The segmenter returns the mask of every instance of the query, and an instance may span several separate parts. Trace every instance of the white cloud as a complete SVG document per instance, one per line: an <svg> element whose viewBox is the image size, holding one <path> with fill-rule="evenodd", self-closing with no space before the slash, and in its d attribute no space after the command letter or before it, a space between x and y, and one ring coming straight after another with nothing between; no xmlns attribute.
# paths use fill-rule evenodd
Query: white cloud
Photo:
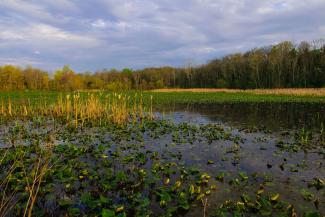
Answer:
<svg viewBox="0 0 325 217"><path fill-rule="evenodd" d="M104 28L106 25L105 21L101 19L97 19L97 20L91 23L92 26L98 28Z"/></svg>
<svg viewBox="0 0 325 217"><path fill-rule="evenodd" d="M30 26L30 33L29 37L37 37L45 39L43 40L56 41L67 41L79 43L86 43L90 45L97 42L96 39L90 37L84 36L82 36L78 34L74 34L63 30L59 28L44 24L36 24Z"/></svg>
<svg viewBox="0 0 325 217"><path fill-rule="evenodd" d="M270 0L266 1L256 0L181 0L177 1L165 0L85 0L81 1L67 0L52 1L48 0L8 0L0 2L0 57L11 57L18 56L39 58L40 61L61 65L68 63L80 69L91 70L114 67L120 68L125 67L138 68L153 65L183 65L190 59L195 59L194 62L203 63L210 59L234 52L243 51L256 47L272 44L284 40L293 40L297 42L304 40L311 40L324 37L325 4L324 0ZM35 55L34 51L42 51L40 55Z"/></svg>
<svg viewBox="0 0 325 217"><path fill-rule="evenodd" d="M0 38L5 40L17 42L18 41L23 41L27 45L33 45L36 47L46 47L56 49L60 47L52 47L53 45L62 47L63 49L65 45L72 46L82 48L88 48L97 46L100 42L94 37L83 35L78 34L80 33L72 33L50 25L41 23L35 23L27 26L20 26L20 28L10 27L4 27L0 26ZM65 47L68 49L70 47Z"/></svg>
<svg viewBox="0 0 325 217"><path fill-rule="evenodd" d="M18 13L18 15L22 15L23 14L29 16L36 17L39 19L44 19L48 20L49 19L53 19L52 14L39 4L32 3L24 0L6 0L0 2L0 9L5 11L9 11L14 13Z"/></svg>
<svg viewBox="0 0 325 217"><path fill-rule="evenodd" d="M5 40L22 40L25 38L22 35L13 31L3 30L5 31L1 31L0 34L0 39Z"/></svg>

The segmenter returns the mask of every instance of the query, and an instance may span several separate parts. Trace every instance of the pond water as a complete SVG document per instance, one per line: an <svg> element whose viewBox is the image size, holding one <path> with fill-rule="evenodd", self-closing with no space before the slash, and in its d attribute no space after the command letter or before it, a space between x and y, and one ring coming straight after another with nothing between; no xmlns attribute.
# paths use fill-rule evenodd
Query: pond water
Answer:
<svg viewBox="0 0 325 217"><path fill-rule="evenodd" d="M186 207L191 200L189 211L179 212L173 215L193 217L200 216L211 216L222 205L251 206L260 208L259 213L247 213L247 216L278 216L277 209L286 209L292 213L296 213L301 217L306 210L325 214L325 139L323 129L325 117L325 106L320 104L226 104L192 105L179 104L156 108L156 120L128 126L126 129L112 125L101 127L86 126L82 128L72 129L51 120L21 121L0 126L0 146L23 144L25 145L54 143L53 155L57 160L53 166L51 174L44 183L51 183L45 202L39 202L37 208L48 215L62 216L69 210L82 214L101 215L101 205L96 208L99 198L109 198L103 206L117 207L124 206L127 213L131 216L137 210L159 216L176 207ZM207 209L203 209L201 201L196 199L203 193ZM191 185L202 192L189 193ZM0 175L10 168L10 160L8 165L4 165ZM31 150L26 150L27 156L34 157ZM292 205L281 205L278 199ZM265 196L269 201L261 200ZM204 178L207 173L211 178ZM233 207L228 210L231 214ZM185 199L180 195L187 195Z"/></svg>
<svg viewBox="0 0 325 217"><path fill-rule="evenodd" d="M269 187L271 191L278 191L284 199L296 205L297 210L315 209L315 204L321 213L325 214L325 191L317 191L308 188L308 180L318 177L325 178L325 146L322 138L323 126L325 122L325 105L321 104L277 103L260 103L256 104L246 103L238 103L236 104L177 104L156 108L156 116L169 119L178 123L185 122L198 125L215 123L220 125L234 135L238 135L241 139L238 153L228 151L233 143L220 141L205 145L200 143L190 148L182 146L184 158L188 160L190 165L195 165L213 174L217 171L226 171L233 174L243 171L248 174L256 174L268 176L272 179L272 183ZM217 204L226 198L236 198L243 192L242 189L226 194L222 193L215 197L210 197L210 204ZM212 166L206 163L206 159L212 159L214 163ZM306 148L301 148L304 138L306 143L314 145L306 145ZM200 215L200 211L192 213L188 216L195 216ZM250 187L256 188L256 183L252 182ZM227 189L226 185L221 185L221 188ZM313 204L308 202L309 201L318 201ZM282 144L288 144L286 149Z"/></svg>
<svg viewBox="0 0 325 217"><path fill-rule="evenodd" d="M179 122L206 123L226 123L226 124L238 127L263 127L274 131L285 130L300 129L304 127L311 129L319 129L322 123L325 123L325 104L301 103L234 103L230 104L225 103L221 104L177 104L158 107L155 109L158 116L163 116Z"/></svg>

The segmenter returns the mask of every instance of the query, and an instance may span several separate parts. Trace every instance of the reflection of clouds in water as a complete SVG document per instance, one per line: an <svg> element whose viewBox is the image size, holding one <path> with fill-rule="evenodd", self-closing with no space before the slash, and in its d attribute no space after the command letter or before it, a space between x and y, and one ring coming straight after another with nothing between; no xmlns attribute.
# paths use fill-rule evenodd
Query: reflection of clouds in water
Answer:
<svg viewBox="0 0 325 217"><path fill-rule="evenodd" d="M289 130L304 127L315 129L319 129L322 122L325 122L325 106L321 104L295 103L236 103L232 104L178 104L171 106L165 106L156 110L177 122L206 123L220 123L237 127L261 127L277 131L287 129Z"/></svg>

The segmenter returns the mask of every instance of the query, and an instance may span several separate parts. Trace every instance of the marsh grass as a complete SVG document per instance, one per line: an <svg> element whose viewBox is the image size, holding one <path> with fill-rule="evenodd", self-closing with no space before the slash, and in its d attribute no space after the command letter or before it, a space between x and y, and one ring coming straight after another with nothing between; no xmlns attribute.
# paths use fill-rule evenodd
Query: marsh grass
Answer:
<svg viewBox="0 0 325 217"><path fill-rule="evenodd" d="M8 191L10 185L11 186L17 182L22 184L25 183L24 189L28 196L28 199L26 199L26 204L23 211L21 216L26 216L31 217L32 213L40 188L43 178L50 167L51 150L47 148L43 149L35 158L35 162L30 162L30 166L26 166L27 154L22 146L17 146L6 149L6 150L0 160L0 166L1 166L8 156L10 154L14 153L15 156L11 166L10 166L0 183L0 187L1 191L0 196L1 196L0 203L0 216L8 216L13 208L21 198L21 196L17 195L17 191ZM17 174L21 174L21 180L17 180Z"/></svg>
<svg viewBox="0 0 325 217"><path fill-rule="evenodd" d="M216 207L221 214L216 216L228 216L227 213L246 215L253 210L253 214L263 214L274 210L290 214L280 216L296 216L293 208L288 211L286 207L293 207L290 203L283 203L279 193L268 192L260 187L267 183L275 185L279 183L277 179L273 182L263 173L250 175L239 171L234 174L221 172L215 169L213 165L229 163L231 169L245 160L245 152L244 139L218 125L208 124L203 125L175 124L166 120L153 119L153 107L155 103L185 100L196 102L203 100L214 102L216 96L212 93L119 93L92 92L86 93L60 93L50 100L20 99L7 98L0 101L0 119L9 121L1 127L5 128L4 142L6 146L0 149L0 216L85 216L148 216L158 212L170 216L178 216L191 211L193 207L203 207L199 212L201 216L214 216L210 214ZM303 129L296 137L297 142L291 143L307 150L312 149L310 132ZM228 189L232 199L224 201L217 207L208 195L218 193L218 189ZM220 161L198 150L213 150L206 147L218 147L218 144L226 144L217 149L224 157ZM240 93L218 93L225 100L229 95L239 97L248 95ZM290 144L284 144L283 148L276 146L279 150L294 153ZM313 185L322 187L324 182L321 176ZM184 161L189 158L194 159L188 166ZM197 149L182 149L187 146L193 147L200 145ZM164 147L160 153L156 147ZM195 151L202 159L196 158ZM119 127L128 123L128 127ZM323 124L320 131L323 136ZM194 165L206 165L201 168ZM240 194L247 189L247 194ZM275 213L268 216L279 216ZM258 193L254 193L259 185Z"/></svg>
<svg viewBox="0 0 325 217"><path fill-rule="evenodd" d="M152 96L149 105L145 106L141 94L132 96L127 94L116 93L105 94L101 92L99 93L92 93L82 94L78 93L60 94L57 98L55 102L50 102L46 100L31 104L29 100L13 103L11 99L1 101L0 114L1 118L8 119L18 118L23 119L40 116L49 117L73 124L77 127L82 126L86 123L95 123L100 125L109 123L122 124L130 122L140 121L144 118L153 119Z"/></svg>
<svg viewBox="0 0 325 217"><path fill-rule="evenodd" d="M15 123L11 130L12 136L9 140L10 146L4 148L5 152L0 158L0 166L8 164L8 159L13 159L9 168L2 173L0 185L0 217L9 215L14 207L17 212L17 204L25 204L18 209L19 216L33 216L33 209L37 200L41 187L47 173L51 168L52 151L53 145L37 146L35 156L31 158L24 145L16 141L21 141L26 129L20 125L20 121L30 121L36 118L53 120L64 127L68 125L77 128L85 125L89 126L110 124L115 125L123 125L132 122L142 122L145 118L153 119L152 108L152 100L149 108L143 105L142 95L137 95L132 96L124 94L118 93L105 94L100 92L83 94L78 93L60 94L54 102L47 100L30 103L32 102L28 99L15 101L10 98L6 100L2 99L0 106L0 119L9 123ZM24 196L16 190L7 190L16 185L23 186L24 192ZM16 177L19 173L19 178Z"/></svg>
<svg viewBox="0 0 325 217"><path fill-rule="evenodd" d="M264 89L249 89L245 90L241 89L237 89L217 88L193 88L187 89L177 88L174 88L170 89L158 89L151 91L154 92L162 93L175 92L191 92L200 93L213 92L234 93L244 93L261 94L282 95L301 96L325 96L325 88L286 88Z"/></svg>
<svg viewBox="0 0 325 217"><path fill-rule="evenodd" d="M20 114L25 109L30 117L30 112L36 108L41 108L46 115L50 107L58 103L59 98L62 97L62 103L66 100L66 96L70 95L71 104L73 104L73 96L77 95L81 96L78 100L83 102L92 95L99 97L103 104L112 104L104 101L114 101L105 97L113 98L117 95L123 96L132 106L128 106L133 110L131 115L132 117L135 109L138 117L145 113L150 111L151 104L155 108L165 105L176 104L200 104L223 103L282 103L316 103L320 104L325 102L325 88L319 89L269 89L249 90L227 89L164 89L149 91L126 91L115 93L104 91L80 92L58 92L48 91L0 92L0 122L3 114L8 115L9 105L11 104L12 115L19 104L21 105ZM24 109L23 105L27 106Z"/></svg>
<svg viewBox="0 0 325 217"><path fill-rule="evenodd" d="M3 179L1 180L0 185L1 192L0 194L1 198L0 205L0 217L2 217L6 216L13 206L13 203L16 191L9 192L7 191L10 179L11 176L15 169L15 162L10 168ZM6 150L0 160L0 166L1 166L4 160L7 155L9 150Z"/></svg>
<svg viewBox="0 0 325 217"><path fill-rule="evenodd" d="M26 216L31 217L32 215L33 208L35 204L38 194L39 193L41 184L46 173L49 169L51 166L50 167L51 155L52 157L51 151L47 150L46 150L45 154L40 155L34 164L32 172L32 181L30 184L26 178L27 185L26 189L28 189L29 193L29 195L24 212L24 217ZM27 175L26 173L26 177L28 177Z"/></svg>

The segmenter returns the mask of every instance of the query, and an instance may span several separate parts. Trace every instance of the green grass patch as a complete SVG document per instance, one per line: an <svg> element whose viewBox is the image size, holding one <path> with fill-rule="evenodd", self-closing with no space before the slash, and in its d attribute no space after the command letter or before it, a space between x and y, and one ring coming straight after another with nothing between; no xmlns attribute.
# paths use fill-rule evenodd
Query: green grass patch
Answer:
<svg viewBox="0 0 325 217"><path fill-rule="evenodd" d="M144 103L148 102L149 104L151 96L153 97L153 104L158 105L179 103L198 104L221 103L240 103L244 102L249 103L319 103L325 103L325 97L321 96L303 96L281 95L265 94L243 93L236 93L214 92L170 92L161 92L161 93L145 91L146 92L134 91L127 91L122 93L132 96L136 95L142 95ZM42 101L46 101L48 102L55 101L60 94L63 94L67 92L45 91L15 91L11 92L0 92L0 100L6 100L10 99L14 102L17 101L17 102L29 100L31 104L32 103ZM106 91L103 92L103 96L111 92ZM81 95L87 95L87 92L82 92Z"/></svg>

